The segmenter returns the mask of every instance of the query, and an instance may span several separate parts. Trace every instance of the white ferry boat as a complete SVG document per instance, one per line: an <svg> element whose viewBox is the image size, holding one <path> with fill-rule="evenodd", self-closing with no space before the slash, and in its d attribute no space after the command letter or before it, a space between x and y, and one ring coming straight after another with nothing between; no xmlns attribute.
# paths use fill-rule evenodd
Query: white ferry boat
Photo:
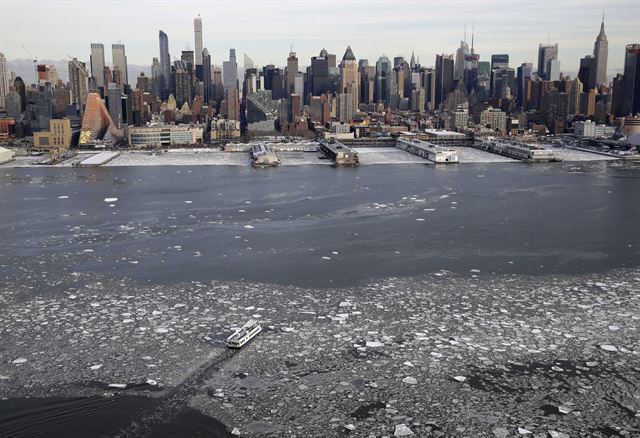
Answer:
<svg viewBox="0 0 640 438"><path fill-rule="evenodd" d="M250 320L246 323L238 330L227 338L227 346L230 348L240 348L261 332L262 329L259 323L255 320Z"/></svg>

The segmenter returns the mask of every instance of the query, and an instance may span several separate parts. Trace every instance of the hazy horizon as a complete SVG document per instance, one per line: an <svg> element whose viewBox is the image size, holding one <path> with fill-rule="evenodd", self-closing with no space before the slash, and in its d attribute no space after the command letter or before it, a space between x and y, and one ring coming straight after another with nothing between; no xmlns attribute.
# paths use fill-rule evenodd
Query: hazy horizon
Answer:
<svg viewBox="0 0 640 438"><path fill-rule="evenodd" d="M401 55L409 59L413 50L423 65L433 66L436 53L454 53L463 38L466 22L467 40L471 46L472 22L476 52L486 61L495 53L509 53L512 68L529 61L536 65L538 43L559 43L559 58L562 72L577 72L581 57L592 53L594 40L599 31L602 14L605 7L605 28L609 43L608 76L623 68L625 44L640 42L640 2L631 0L597 1L566 0L559 2L543 0L537 2L490 0L481 3L466 1L392 1L330 0L315 3L278 1L266 3L256 1L230 2L187 1L179 3L142 1L130 3L124 1L100 2L100 21L90 3L71 0L51 2L0 0L2 50L11 66L18 60L37 58L41 60L67 60L69 55L89 64L90 42L102 42L105 46L105 61L111 65L111 43L125 43L129 65L148 72L153 57L158 57L158 30L168 33L171 57L179 58L181 50L194 50L193 20L199 13L203 22L203 43L212 55L212 64L219 65L228 58L229 48L235 48L239 65L243 64L243 54L247 53L258 66L272 63L283 67L291 45L298 56L301 71L323 47L340 59L349 44L357 59L368 59L372 65L384 53L390 58ZM66 71L59 71L61 77L66 77Z"/></svg>

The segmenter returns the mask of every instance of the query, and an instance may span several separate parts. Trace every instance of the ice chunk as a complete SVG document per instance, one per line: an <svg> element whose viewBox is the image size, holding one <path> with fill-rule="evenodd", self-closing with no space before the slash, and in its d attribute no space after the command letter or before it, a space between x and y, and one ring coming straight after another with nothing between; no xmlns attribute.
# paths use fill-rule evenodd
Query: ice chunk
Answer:
<svg viewBox="0 0 640 438"><path fill-rule="evenodd" d="M61 195L63 196L58 196L58 199L67 199L70 197L66 195Z"/></svg>
<svg viewBox="0 0 640 438"><path fill-rule="evenodd" d="M162 333L167 333L168 331L168 329L163 327L158 327L160 328L156 328L155 331L157 333L164 334Z"/></svg>
<svg viewBox="0 0 640 438"><path fill-rule="evenodd" d="M409 436L414 435L412 431L403 423L402 423L395 426L394 436L396 437Z"/></svg>
<svg viewBox="0 0 640 438"><path fill-rule="evenodd" d="M103 367L103 364L96 364L98 365L94 365L89 368L94 371L97 370L98 370Z"/></svg>
<svg viewBox="0 0 640 438"><path fill-rule="evenodd" d="M604 344L599 347L603 350L613 352L618 351L618 350L615 346L611 345Z"/></svg>
<svg viewBox="0 0 640 438"><path fill-rule="evenodd" d="M377 341L367 341L365 345L367 346L365 347L372 347L370 348L381 347L385 345L381 342Z"/></svg>
<svg viewBox="0 0 640 438"><path fill-rule="evenodd" d="M106 198L105 197L104 202L108 203L112 203L118 201L118 198L114 197L108 197L110 198Z"/></svg>
<svg viewBox="0 0 640 438"><path fill-rule="evenodd" d="M323 256L322 259L325 260L331 260L331 257L325 256Z"/></svg>
<svg viewBox="0 0 640 438"><path fill-rule="evenodd" d="M508 435L508 431L506 428L502 427L498 427L494 429L493 428L492 432L496 438L506 438Z"/></svg>
<svg viewBox="0 0 640 438"><path fill-rule="evenodd" d="M241 434L240 430L238 428L234 428L231 432L232 435L240 436Z"/></svg>
<svg viewBox="0 0 640 438"><path fill-rule="evenodd" d="M255 227L251 225L245 225L244 228L247 229L254 229Z"/></svg>
<svg viewBox="0 0 640 438"><path fill-rule="evenodd" d="M344 428L350 431L352 431L356 429L356 426L352 424L348 424L344 426Z"/></svg>
<svg viewBox="0 0 640 438"><path fill-rule="evenodd" d="M295 329L291 327L283 327L280 329L284 332L293 332Z"/></svg>
<svg viewBox="0 0 640 438"><path fill-rule="evenodd" d="M454 378L456 381L463 382L467 380L467 377L459 375L460 376L455 376Z"/></svg>
<svg viewBox="0 0 640 438"><path fill-rule="evenodd" d="M413 385L417 384L417 380L413 377L409 376L403 379L402 382L408 384Z"/></svg>
<svg viewBox="0 0 640 438"><path fill-rule="evenodd" d="M189 200L185 200L184 203L189 204L190 204L194 201Z"/></svg>
<svg viewBox="0 0 640 438"><path fill-rule="evenodd" d="M125 384L113 383L108 385L108 388L120 389L124 389L128 386Z"/></svg>
<svg viewBox="0 0 640 438"><path fill-rule="evenodd" d="M550 437L553 438L570 438L570 435L565 433L559 432L554 430L550 430L549 433Z"/></svg>
<svg viewBox="0 0 640 438"><path fill-rule="evenodd" d="M532 432L524 428L518 427L518 433L522 435L525 435L532 434Z"/></svg>
<svg viewBox="0 0 640 438"><path fill-rule="evenodd" d="M415 366L411 363L413 362L407 361L402 364L409 367L413 367Z"/></svg>
<svg viewBox="0 0 640 438"><path fill-rule="evenodd" d="M158 384L159 383L155 380L151 379L147 379L146 382L148 385L153 386L157 386Z"/></svg>
<svg viewBox="0 0 640 438"><path fill-rule="evenodd" d="M12 364L22 364L27 362L27 359L23 357L20 357L12 361Z"/></svg>

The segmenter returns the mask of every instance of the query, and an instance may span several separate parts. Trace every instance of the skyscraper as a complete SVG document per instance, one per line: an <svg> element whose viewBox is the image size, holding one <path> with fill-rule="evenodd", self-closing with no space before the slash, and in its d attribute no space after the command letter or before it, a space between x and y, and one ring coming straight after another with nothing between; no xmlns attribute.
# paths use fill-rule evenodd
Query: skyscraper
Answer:
<svg viewBox="0 0 640 438"><path fill-rule="evenodd" d="M294 88L295 84L295 78L298 71L298 60L297 56L295 52L291 51L287 59L286 80L287 94L291 94L295 92Z"/></svg>
<svg viewBox="0 0 640 438"><path fill-rule="evenodd" d="M104 69L105 65L104 46L102 43L91 43L90 47L91 47L90 63L91 71L91 75L94 79L97 86L104 88L105 84L104 79Z"/></svg>
<svg viewBox="0 0 640 438"><path fill-rule="evenodd" d="M243 67L244 71L255 68L254 67L254 63L252 59L245 53L244 52L243 59Z"/></svg>
<svg viewBox="0 0 640 438"><path fill-rule="evenodd" d="M558 59L558 45L557 43L553 45L545 45L541 44L539 45L538 60L538 77L546 80L550 80L549 75L548 67L549 61Z"/></svg>
<svg viewBox="0 0 640 438"><path fill-rule="evenodd" d="M389 87L388 82L391 71L391 61L383 54L376 63L376 67L375 102L383 102L387 107L389 100Z"/></svg>
<svg viewBox="0 0 640 438"><path fill-rule="evenodd" d="M351 95L354 100L353 108L354 112L358 106L359 88L359 77L357 61L349 45L348 46L340 64L340 93L347 93ZM353 88L350 92L348 88Z"/></svg>
<svg viewBox="0 0 640 438"><path fill-rule="evenodd" d="M596 86L608 83L606 79L608 52L608 40L604 28L604 13L603 16L600 31L595 41L594 47L595 69L595 80Z"/></svg>
<svg viewBox="0 0 640 438"><path fill-rule="evenodd" d="M529 100L530 94L527 88L527 79L533 79L533 63L523 63L517 69L517 103L519 108L526 108Z"/></svg>
<svg viewBox="0 0 640 438"><path fill-rule="evenodd" d="M84 112L88 93L87 89L87 85L88 73L87 75L85 64L77 60L77 58L74 58L68 62L69 75L69 79L71 90L71 102L79 111L82 116Z"/></svg>
<svg viewBox="0 0 640 438"><path fill-rule="evenodd" d="M159 50L160 60L161 74L161 89L162 91L161 96L162 100L167 100L169 93L169 87L171 75L171 69L169 50L169 46L168 37L161 29L159 32Z"/></svg>
<svg viewBox="0 0 640 438"><path fill-rule="evenodd" d="M455 64L454 77L455 80L459 80L464 78L464 73L466 62L465 58L469 55L469 47L466 42L461 40L460 43L460 47L457 49L456 54Z"/></svg>
<svg viewBox="0 0 640 438"><path fill-rule="evenodd" d="M588 55L580 59L580 65L578 75L579 79L583 85L585 90L589 90L597 86L596 79L597 74L596 67L597 62L594 56Z"/></svg>
<svg viewBox="0 0 640 438"><path fill-rule="evenodd" d="M309 84L309 89L312 95L319 96L325 93L329 90L329 69L328 52L323 48L318 56L312 57L311 60Z"/></svg>
<svg viewBox="0 0 640 438"><path fill-rule="evenodd" d="M211 57L207 49L208 48L204 48L202 55L202 79L204 86L204 90L203 95L205 104L208 104L213 97L212 88L212 74Z"/></svg>
<svg viewBox="0 0 640 438"><path fill-rule="evenodd" d="M110 83L108 86L108 103L109 113L115 127L119 129L122 125L122 111L121 90L118 84Z"/></svg>
<svg viewBox="0 0 640 438"><path fill-rule="evenodd" d="M160 63L158 58L154 56L152 64L152 94L154 97L154 99L161 98L162 92L162 72Z"/></svg>
<svg viewBox="0 0 640 438"><path fill-rule="evenodd" d="M116 66L119 70L121 75L122 81L121 85L125 85L129 84L128 79L127 58L125 52L125 48L124 44L112 44L112 64L115 71Z"/></svg>
<svg viewBox="0 0 640 438"><path fill-rule="evenodd" d="M624 80L624 89L623 112L624 115L635 115L640 113L640 44L627 44L625 51Z"/></svg>
<svg viewBox="0 0 640 438"><path fill-rule="evenodd" d="M203 53L202 24L202 20L199 14L194 20L195 51L195 73L198 80L202 81L203 77Z"/></svg>
<svg viewBox="0 0 640 438"><path fill-rule="evenodd" d="M8 75L6 59L4 54L0 52L0 110L5 109L5 98L9 91L9 77Z"/></svg>
<svg viewBox="0 0 640 438"><path fill-rule="evenodd" d="M453 76L454 64L453 55L447 55L444 54L440 55L436 55L435 71L436 73L435 107L437 108L441 103L445 101L448 94L453 89Z"/></svg>
<svg viewBox="0 0 640 438"><path fill-rule="evenodd" d="M236 58L235 49L231 48L230 51L229 60L223 62L223 85L225 90L236 89L238 88L238 78L237 63Z"/></svg>

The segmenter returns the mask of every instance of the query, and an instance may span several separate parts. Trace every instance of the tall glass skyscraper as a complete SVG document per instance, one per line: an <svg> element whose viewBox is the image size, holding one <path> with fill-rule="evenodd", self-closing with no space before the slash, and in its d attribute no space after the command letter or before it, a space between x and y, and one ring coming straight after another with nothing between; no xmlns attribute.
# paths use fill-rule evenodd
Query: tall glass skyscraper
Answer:
<svg viewBox="0 0 640 438"><path fill-rule="evenodd" d="M105 65L104 46L102 43L90 43L91 51L90 60L91 74L94 79L97 86L104 88L105 84L104 69Z"/></svg>
<svg viewBox="0 0 640 438"><path fill-rule="evenodd" d="M166 100L169 95L171 72L171 67L169 51L169 43L167 34L160 30L159 33L159 53L161 72L161 96L162 100Z"/></svg>
<svg viewBox="0 0 640 438"><path fill-rule="evenodd" d="M203 77L202 73L203 57L203 53L202 24L202 20L199 14L194 20L194 26L195 48L195 70L196 76L198 80L202 81Z"/></svg>

